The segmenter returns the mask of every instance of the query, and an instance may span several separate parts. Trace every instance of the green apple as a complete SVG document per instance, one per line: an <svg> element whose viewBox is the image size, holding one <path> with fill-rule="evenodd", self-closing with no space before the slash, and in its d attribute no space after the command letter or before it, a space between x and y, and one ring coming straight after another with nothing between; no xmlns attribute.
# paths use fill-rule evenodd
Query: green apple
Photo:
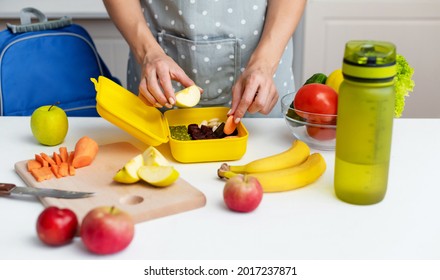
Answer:
<svg viewBox="0 0 440 280"><path fill-rule="evenodd" d="M121 183L129 184L138 182L140 179L138 175L138 170L142 165L143 167L143 158L142 154L138 154L138 155L129 160L115 175L113 178L114 181Z"/></svg>
<svg viewBox="0 0 440 280"><path fill-rule="evenodd" d="M175 94L176 100L176 106L184 108L193 107L199 103L201 97L201 93L199 88L195 85L188 87L180 91Z"/></svg>
<svg viewBox="0 0 440 280"><path fill-rule="evenodd" d="M38 108L34 111L31 117L31 127L32 133L38 142L44 145L50 146L54 146L62 143L63 142L68 131L68 119L66 114L64 110L54 105L46 105Z"/></svg>

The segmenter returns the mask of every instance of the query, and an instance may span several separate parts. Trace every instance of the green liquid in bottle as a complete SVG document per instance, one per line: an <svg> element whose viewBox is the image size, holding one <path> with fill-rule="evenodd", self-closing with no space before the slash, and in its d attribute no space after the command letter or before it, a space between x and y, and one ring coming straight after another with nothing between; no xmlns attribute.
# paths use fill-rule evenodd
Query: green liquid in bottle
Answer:
<svg viewBox="0 0 440 280"><path fill-rule="evenodd" d="M394 113L394 95L393 86L383 86L355 83L344 81L342 85L339 100L337 131L334 186L337 197L342 200L354 204L366 205L379 202L384 198L387 187L392 130Z"/></svg>
<svg viewBox="0 0 440 280"><path fill-rule="evenodd" d="M389 162L382 163L373 165L369 164L359 164L348 162L336 157L335 161L338 166L338 173L343 175L339 175L335 177L335 191L338 198L344 201L355 204L364 205L373 204L382 201L385 196L387 186Z"/></svg>

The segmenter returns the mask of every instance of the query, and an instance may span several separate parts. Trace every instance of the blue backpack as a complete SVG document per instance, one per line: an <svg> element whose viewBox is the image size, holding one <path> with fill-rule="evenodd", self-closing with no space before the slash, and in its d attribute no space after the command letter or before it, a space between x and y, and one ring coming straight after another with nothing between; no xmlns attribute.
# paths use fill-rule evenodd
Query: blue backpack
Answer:
<svg viewBox="0 0 440 280"><path fill-rule="evenodd" d="M26 8L21 11L21 25L7 24L7 29L0 32L0 116L29 116L39 106L55 104L65 110L68 116L99 116L96 110L96 92L90 78L97 78L102 75L119 83L118 79L113 77L98 53L92 39L86 30L80 26L72 23L71 18L67 17L52 21L48 21L45 15L33 8ZM32 24L31 20L32 16L37 16L38 22Z"/></svg>

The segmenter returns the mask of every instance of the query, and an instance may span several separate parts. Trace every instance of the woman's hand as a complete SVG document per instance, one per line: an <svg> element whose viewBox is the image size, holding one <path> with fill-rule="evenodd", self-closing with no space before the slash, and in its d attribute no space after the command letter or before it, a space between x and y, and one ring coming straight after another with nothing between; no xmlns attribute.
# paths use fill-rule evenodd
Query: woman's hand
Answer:
<svg viewBox="0 0 440 280"><path fill-rule="evenodd" d="M139 86L139 97L148 105L158 107L166 106L167 108L171 108L175 103L175 96L171 81L174 80L182 84L184 88L195 84L176 63L173 59L168 56L162 51L159 51L152 54L148 53L145 55L142 66L142 71L141 80Z"/></svg>
<svg viewBox="0 0 440 280"><path fill-rule="evenodd" d="M234 85L232 91L232 103L231 114L234 114L235 121L237 124L246 112L255 113L269 114L277 102L279 97L273 78L273 68L264 66L268 64L260 63L250 63Z"/></svg>
<svg viewBox="0 0 440 280"><path fill-rule="evenodd" d="M288 42L291 38L300 20L306 4L306 0L268 0L268 5L265 22L261 38L256 48L252 54L245 70L239 78L233 88L233 93L232 104L230 114L234 116L235 121L237 124L247 111L251 113L259 112L263 114L268 114L274 107L278 99L278 94L274 84L273 77L286 46Z"/></svg>
<svg viewBox="0 0 440 280"><path fill-rule="evenodd" d="M145 20L139 0L104 0L105 7L113 21L129 45L131 50L135 56L137 61L142 67L142 74L139 89L139 96L142 101L149 105L159 107L165 106L170 107L175 103L174 91L172 87L171 80L179 82L185 87L195 84L174 61L168 56L165 53L154 37Z"/></svg>

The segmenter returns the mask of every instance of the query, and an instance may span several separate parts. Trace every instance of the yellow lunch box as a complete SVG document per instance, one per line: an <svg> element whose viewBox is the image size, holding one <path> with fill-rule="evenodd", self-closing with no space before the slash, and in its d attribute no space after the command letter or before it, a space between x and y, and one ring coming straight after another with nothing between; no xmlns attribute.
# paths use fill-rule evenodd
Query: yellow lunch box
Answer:
<svg viewBox="0 0 440 280"><path fill-rule="evenodd" d="M227 115L229 108L225 107L215 107L195 108L175 109L162 112L156 108L144 104L137 96L106 77L100 76L97 80L92 78L96 91L97 110L100 116L130 134L144 143L153 146L157 146L169 142L171 152L173 157L178 161L184 163L208 162L221 161L238 160L245 154L247 145L248 132L244 125L240 122L237 127L238 133L238 137L230 138L198 140L179 140L175 139L170 136L170 126L196 124L201 124L202 121L217 118L221 121L226 121Z"/></svg>

